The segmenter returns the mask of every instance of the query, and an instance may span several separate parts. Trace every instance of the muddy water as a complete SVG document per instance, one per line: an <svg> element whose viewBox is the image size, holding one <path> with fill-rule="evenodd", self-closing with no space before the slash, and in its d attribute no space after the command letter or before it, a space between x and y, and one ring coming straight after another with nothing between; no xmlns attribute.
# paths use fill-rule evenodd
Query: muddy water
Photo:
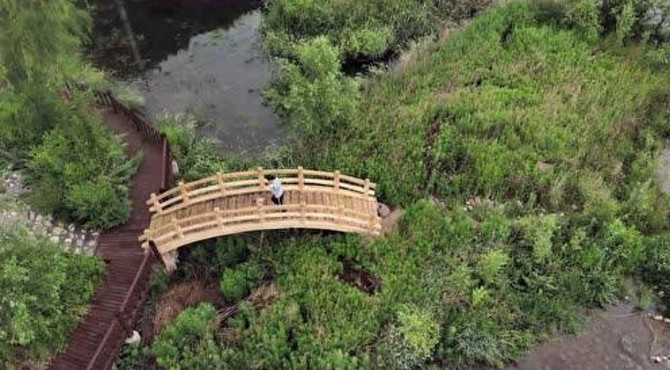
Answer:
<svg viewBox="0 0 670 370"><path fill-rule="evenodd" d="M511 366L507 370L639 370L647 369L664 370L670 369L667 363L657 363L651 360L652 356L670 355L670 324L654 321L644 312L638 311L630 303L620 303L589 319L587 325L576 335L563 335L537 347L515 366Z"/></svg>
<svg viewBox="0 0 670 370"><path fill-rule="evenodd" d="M272 78L272 68L268 58L261 47L258 31L261 19L259 8L261 1L247 0L96 0L94 48L90 51L98 65L112 71L142 93L145 98L148 114L155 115L162 112L190 112L200 117L206 124L197 130L201 136L214 139L221 151L253 156L281 142L286 137L271 109L263 104L260 91Z"/></svg>

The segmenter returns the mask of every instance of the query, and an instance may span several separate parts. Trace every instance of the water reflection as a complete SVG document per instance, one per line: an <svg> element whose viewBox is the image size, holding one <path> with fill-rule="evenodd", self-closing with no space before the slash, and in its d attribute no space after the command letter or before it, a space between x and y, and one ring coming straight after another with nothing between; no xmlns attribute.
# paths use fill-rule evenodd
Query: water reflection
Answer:
<svg viewBox="0 0 670 370"><path fill-rule="evenodd" d="M215 139L222 151L251 155L258 154L268 147L281 142L284 135L271 109L263 105L259 92L269 81L272 75L270 63L261 47L258 32L261 19L258 1L158 0L116 0L112 2L98 0L95 22L95 44L93 54L100 65L114 71L132 83L145 96L149 113L156 114L163 111L190 112L203 118L208 124L198 130L201 135Z"/></svg>
<svg viewBox="0 0 670 370"><path fill-rule="evenodd" d="M153 67L178 50L188 47L191 38L199 34L221 28L228 28L242 15L260 7L260 0L95 0L92 1L94 18L93 40L90 52L97 64L117 72L123 76L143 72L136 68L131 45L133 39L137 46L138 53L142 56L147 68ZM128 38L124 23L129 25L134 32L135 38ZM119 15L119 5L127 16L127 23L123 21Z"/></svg>

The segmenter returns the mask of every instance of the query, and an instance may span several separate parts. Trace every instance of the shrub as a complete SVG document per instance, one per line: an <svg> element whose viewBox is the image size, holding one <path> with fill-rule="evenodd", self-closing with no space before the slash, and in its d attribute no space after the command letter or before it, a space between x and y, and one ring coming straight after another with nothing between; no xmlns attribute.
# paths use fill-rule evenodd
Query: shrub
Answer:
<svg viewBox="0 0 670 370"><path fill-rule="evenodd" d="M329 1L307 0L269 0L267 4L267 12L264 17L263 30L266 44L270 45L270 52L276 56L291 56L296 42L319 37L325 37L331 40L335 46L341 49L347 59L367 59L380 57L388 51L398 50L412 40L436 31L442 20L457 20L472 16L490 4L490 0L460 0L456 1L436 0L372 0L364 2L352 0Z"/></svg>
<svg viewBox="0 0 670 370"><path fill-rule="evenodd" d="M663 298L667 304L670 304L670 279L667 277L670 276L670 234L667 233L651 237L646 240L646 252L645 261L640 266L639 273L643 280L654 287L659 296Z"/></svg>
<svg viewBox="0 0 670 370"><path fill-rule="evenodd" d="M536 262L545 262L551 257L553 244L552 239L560 227L559 220L559 216L555 214L548 214L550 215L529 216L520 220L520 226L523 232L525 243L532 248L532 255Z"/></svg>
<svg viewBox="0 0 670 370"><path fill-rule="evenodd" d="M388 368L399 369L413 369L422 365L431 356L433 349L437 344L439 340L439 324L435 322L430 313L419 309L408 307L401 307L397 313L396 322L388 328L379 346L380 358Z"/></svg>
<svg viewBox="0 0 670 370"><path fill-rule="evenodd" d="M658 41L668 38L666 21L670 15L670 6L661 2L652 0L570 0L564 4L565 23L576 27L586 34L589 39L596 40L598 36L612 33L619 42L634 38L640 39L644 37L650 37Z"/></svg>
<svg viewBox="0 0 670 370"><path fill-rule="evenodd" d="M499 250L492 250L485 254L479 262L477 271L481 277L483 282L489 284L495 283L500 277L502 273L502 269L509 264L510 258L506 252Z"/></svg>
<svg viewBox="0 0 670 370"><path fill-rule="evenodd" d="M204 368L219 369L225 366L221 363L220 350L216 344L214 335L216 328L215 322L216 318L216 310L211 304L203 303L196 307L187 308L172 322L167 325L154 341L152 345L152 350L158 364L167 368L176 370L194 368Z"/></svg>
<svg viewBox="0 0 670 370"><path fill-rule="evenodd" d="M275 107L276 111L286 119L296 129L304 135L307 140L325 135L331 136L350 126L359 100L358 82L354 79L343 76L340 70L339 51L324 37L319 37L297 46L297 62L284 62L279 80L269 89L265 92L265 96Z"/></svg>
<svg viewBox="0 0 670 370"><path fill-rule="evenodd" d="M234 157L224 157L217 154L217 150L213 140L197 138L196 129L201 123L198 117L188 114L176 114L164 112L157 116L158 128L165 135L169 142L175 159L179 166L179 177L186 181L193 181L210 176L217 172L229 172L242 167L241 161Z"/></svg>
<svg viewBox="0 0 670 370"><path fill-rule="evenodd" d="M98 258L63 253L61 247L42 239L35 239L21 230L12 231L0 230L0 284L3 288L3 293L0 299L0 366L11 369L26 364L37 365L48 359L56 352L64 350L70 334L78 322L85 314L87 306L103 273L104 265Z"/></svg>
<svg viewBox="0 0 670 370"><path fill-rule="evenodd" d="M261 267L254 261L250 261L233 268L228 268L224 270L221 282L221 290L225 298L231 302L236 302L244 298L250 293L252 289L260 283L263 278L263 272Z"/></svg>
<svg viewBox="0 0 670 370"><path fill-rule="evenodd" d="M33 185L34 189L31 199L42 211L80 222L92 228L108 228L122 223L129 217L130 209L128 197L129 183L141 160L141 154L136 155L131 161L127 159L120 140L95 120L90 119L97 116L80 97L76 97L71 110L71 121L46 134L42 144L33 150L28 165L28 181Z"/></svg>

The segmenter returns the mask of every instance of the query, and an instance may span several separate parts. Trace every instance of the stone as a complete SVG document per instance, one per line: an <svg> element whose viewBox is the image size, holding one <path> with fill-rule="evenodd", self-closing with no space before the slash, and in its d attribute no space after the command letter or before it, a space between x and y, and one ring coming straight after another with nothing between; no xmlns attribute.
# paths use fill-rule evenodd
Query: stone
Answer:
<svg viewBox="0 0 670 370"><path fill-rule="evenodd" d="M132 335L125 340L125 343L128 344L139 344L141 340L141 337L138 331L134 330L133 331Z"/></svg>
<svg viewBox="0 0 670 370"><path fill-rule="evenodd" d="M97 245L96 241L92 240L90 241L85 245L89 248L95 248L96 244Z"/></svg>
<svg viewBox="0 0 670 370"><path fill-rule="evenodd" d="M72 240L71 238L67 238L64 240L64 244L70 245L72 244Z"/></svg>
<svg viewBox="0 0 670 370"><path fill-rule="evenodd" d="M75 228L75 225L71 224L69 224L67 229L71 232L74 232Z"/></svg>
<svg viewBox="0 0 670 370"><path fill-rule="evenodd" d="M84 247L84 240L82 239L78 239L76 242L77 247L81 247L80 248Z"/></svg>
<svg viewBox="0 0 670 370"><path fill-rule="evenodd" d="M670 323L670 318L665 318L663 319L664 323Z"/></svg>
<svg viewBox="0 0 670 370"><path fill-rule="evenodd" d="M663 320L663 316L659 315L656 315L652 318L656 321L661 321Z"/></svg>
<svg viewBox="0 0 670 370"><path fill-rule="evenodd" d="M59 238L56 236L52 236L50 239L51 242L54 243L59 243Z"/></svg>
<svg viewBox="0 0 670 370"><path fill-rule="evenodd" d="M178 176L180 172L178 171L180 171L178 163L174 160L172 162L172 168L173 174L174 176Z"/></svg>
<svg viewBox="0 0 670 370"><path fill-rule="evenodd" d="M389 207L386 205L382 203L378 203L377 211L378 215L382 218L386 218L390 215L391 211Z"/></svg>

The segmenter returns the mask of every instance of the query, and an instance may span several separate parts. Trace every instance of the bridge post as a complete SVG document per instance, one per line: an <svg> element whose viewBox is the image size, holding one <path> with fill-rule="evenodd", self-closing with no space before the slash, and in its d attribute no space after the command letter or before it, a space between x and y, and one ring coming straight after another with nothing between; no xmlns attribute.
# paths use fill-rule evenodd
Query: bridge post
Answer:
<svg viewBox="0 0 670 370"><path fill-rule="evenodd" d="M224 222L221 210L218 206L214 210L217 220L219 228L222 229L224 228Z"/></svg>
<svg viewBox="0 0 670 370"><path fill-rule="evenodd" d="M304 186L304 170L302 166L299 166L298 169L298 181L299 189L302 190Z"/></svg>
<svg viewBox="0 0 670 370"><path fill-rule="evenodd" d="M341 175L339 170L334 172L334 186L336 194L339 194L340 186L340 179Z"/></svg>
<svg viewBox="0 0 670 370"><path fill-rule="evenodd" d="M266 182L264 175L264 171L262 167L258 167L257 170L258 175L259 187L262 190L260 191L264 190L265 180Z"/></svg>
<svg viewBox="0 0 670 370"><path fill-rule="evenodd" d="M182 199L186 204L189 204L190 202L188 191L183 181L179 181L178 185Z"/></svg>
<svg viewBox="0 0 670 370"><path fill-rule="evenodd" d="M258 198L256 201L257 208L257 212L259 224L264 222L263 203L262 198Z"/></svg>
<svg viewBox="0 0 670 370"><path fill-rule="evenodd" d="M152 193L151 196L151 200L154 206L156 211L159 215L163 213L162 207L161 206L155 193Z"/></svg>
<svg viewBox="0 0 670 370"><path fill-rule="evenodd" d="M306 221L305 208L305 201L301 199L300 205L301 223L304 225Z"/></svg>
<svg viewBox="0 0 670 370"><path fill-rule="evenodd" d="M171 222L171 224L175 230L179 239L182 239L184 236L183 232L176 218L174 217L172 217Z"/></svg>
<svg viewBox="0 0 670 370"><path fill-rule="evenodd" d="M365 179L365 183L364 187L365 195L368 196L369 196L370 186L371 188L371 183L369 179Z"/></svg>
<svg viewBox="0 0 670 370"><path fill-rule="evenodd" d="M225 188L225 184L223 178L223 176L221 172L217 172L216 176L217 178L217 182L222 196L225 196L226 191Z"/></svg>

